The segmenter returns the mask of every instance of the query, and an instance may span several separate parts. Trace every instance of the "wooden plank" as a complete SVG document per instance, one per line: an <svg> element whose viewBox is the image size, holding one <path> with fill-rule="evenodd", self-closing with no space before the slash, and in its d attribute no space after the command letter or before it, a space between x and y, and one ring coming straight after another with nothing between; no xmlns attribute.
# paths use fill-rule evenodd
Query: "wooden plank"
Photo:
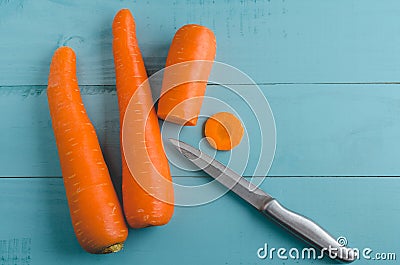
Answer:
<svg viewBox="0 0 400 265"><path fill-rule="evenodd" d="M398 82L400 65L400 41L398 17L400 6L397 0L386 0L383 5L380 1L368 0L363 1L351 0L326 1L312 0L305 1L287 0L199 1L190 0L160 1L97 1L61 0L31 1L18 0L14 1L0 1L0 59L0 85L44 85L47 81L49 63L53 52L59 45L70 45L77 51L80 84L93 85L115 84L111 44L111 24L114 14L122 7L130 8L135 15L139 40L149 72L153 73L163 67L170 42L177 28L187 23L200 23L213 29L216 33L218 45L217 60L237 67L255 79L257 83L330 82Z"/></svg>
<svg viewBox="0 0 400 265"><path fill-rule="evenodd" d="M258 258L256 252L267 243L270 248L296 248L301 251L306 245L291 236L233 195L229 194L207 205L198 207L177 207L172 221L164 227L156 227L137 230L131 230L123 251L117 254L107 255L93 255L85 253L78 244L73 233L61 179L0 179L0 210L2 214L0 221L0 243L4 246L15 246L1 249L2 264L112 264L178 264L270 264L311 264L331 264L326 260L318 261L306 259L302 260L281 260L276 256L263 260ZM317 221L335 236L346 236L350 246L362 249L368 247L374 251L370 255L380 252L399 252L397 227L400 217L399 196L400 183L397 178L348 178L268 178L261 186L274 195L289 208L297 210ZM196 185L203 183L201 178L180 178L185 184ZM373 261L377 264L392 264L387 261ZM378 200L372 193L381 195Z"/></svg>
<svg viewBox="0 0 400 265"><path fill-rule="evenodd" d="M263 85L261 90L269 101L276 121L277 138L275 158L270 172L271 176L394 176L400 175L400 165L397 160L400 155L400 143L397 138L400 133L400 85ZM44 87L1 88L0 103L3 112L0 127L2 133L0 159L1 176L61 176ZM99 86L101 87L86 86L82 88L83 98L90 117L95 125L108 164L112 175L120 176L119 129L118 108L116 95L114 87ZM219 152L216 157L226 163L232 157L236 157L230 164L236 171L244 170L249 155L245 175L254 175L261 148L260 143L264 141L263 151L273 152L265 143L271 130L263 138L258 132L259 126L251 110L240 97L228 89L218 86L209 86L207 96L225 102L235 110L244 122L250 140L245 140L232 152ZM197 127L185 127L179 136L193 145L198 145L202 137L202 128L205 118L201 118ZM206 100L201 114L206 116L225 109ZM166 148L173 161L186 169L195 170L193 166L176 156L166 143ZM172 165L173 176L202 175L202 172L189 172ZM164 137L169 137L168 128L177 129L167 122L162 128ZM252 96L246 86L239 86L242 92ZM213 150L204 142L201 147L209 153Z"/></svg>

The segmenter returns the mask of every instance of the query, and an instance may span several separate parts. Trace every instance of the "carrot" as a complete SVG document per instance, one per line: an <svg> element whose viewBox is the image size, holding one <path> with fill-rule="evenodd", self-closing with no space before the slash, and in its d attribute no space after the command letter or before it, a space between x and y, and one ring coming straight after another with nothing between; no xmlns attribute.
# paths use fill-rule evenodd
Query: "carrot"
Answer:
<svg viewBox="0 0 400 265"><path fill-rule="evenodd" d="M220 112L215 114L208 118L205 125L205 134L206 138L212 147L218 150L230 150L237 146L241 141L244 131L241 121L234 115L230 113L226 112Z"/></svg>
<svg viewBox="0 0 400 265"><path fill-rule="evenodd" d="M120 114L121 131L120 135L122 159L122 184L123 204L125 216L129 225L133 228L162 225L168 223L172 216L174 208L173 201L173 188L168 161L163 148L157 116L153 104L150 87L146 85L140 85L148 79L136 36L134 18L128 9L122 9L116 15L112 24L113 36L113 48L116 76L116 83Z"/></svg>
<svg viewBox="0 0 400 265"><path fill-rule="evenodd" d="M128 233L121 208L99 145L97 136L93 126L88 117L82 102L76 76L76 59L74 51L68 47L60 47L54 54L51 64L47 91L48 101L62 172L68 202L73 226L76 236L81 246L90 253L109 253L121 250Z"/></svg>
<svg viewBox="0 0 400 265"><path fill-rule="evenodd" d="M159 100L157 113L159 118L175 123L190 126L195 126L197 122L206 88L207 84L207 80L210 74L213 60L214 60L216 51L216 41L213 32L209 29L200 25L190 24L182 27L177 31L174 37L167 57L166 68L164 74L160 100ZM181 75L186 75L188 82L183 83L174 87L171 87L174 81L182 79ZM186 67L181 63L190 62ZM168 67L174 65L177 67L169 69Z"/></svg>

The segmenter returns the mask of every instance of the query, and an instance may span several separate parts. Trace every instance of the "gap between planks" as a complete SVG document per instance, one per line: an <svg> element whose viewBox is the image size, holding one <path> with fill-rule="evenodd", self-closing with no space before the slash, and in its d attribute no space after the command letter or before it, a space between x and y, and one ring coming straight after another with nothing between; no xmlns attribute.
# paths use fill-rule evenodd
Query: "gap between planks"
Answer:
<svg viewBox="0 0 400 265"><path fill-rule="evenodd" d="M244 83L224 83L218 84L212 83L208 83L209 86L232 85L239 86L243 86L254 85L254 84L263 86L278 85L400 85L400 81L391 81L389 82L266 82ZM34 84L36 85L28 84L21 84L17 85L0 85L0 89L30 87L35 88L46 89L47 84ZM78 86L85 87L115 87L115 84L81 84Z"/></svg>
<svg viewBox="0 0 400 265"><path fill-rule="evenodd" d="M322 176L266 176L265 178L319 178L323 179L336 178L346 178L350 179L359 178L387 178L385 179L391 178L395 179L400 177L400 176L380 176L382 175L376 176L372 175L364 176L330 176L328 175L324 176L320 175ZM0 176L0 179L62 179L62 176L11 176L13 177L7 176ZM211 177L205 175L203 176L171 176L174 178L209 178ZM252 178L250 177L259 178L263 178L265 177L263 176L243 176L246 178Z"/></svg>

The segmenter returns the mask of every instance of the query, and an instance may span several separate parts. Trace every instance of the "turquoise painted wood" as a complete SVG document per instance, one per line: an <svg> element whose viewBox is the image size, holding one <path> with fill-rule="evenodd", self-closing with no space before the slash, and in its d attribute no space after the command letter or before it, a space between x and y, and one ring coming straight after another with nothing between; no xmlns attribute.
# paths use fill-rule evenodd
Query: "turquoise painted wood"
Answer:
<svg viewBox="0 0 400 265"><path fill-rule="evenodd" d="M281 260L276 256L263 260L258 258L256 252L266 242L270 248L296 248L301 251L306 245L294 238L230 193L209 204L199 207L177 207L172 221L167 226L137 230L131 230L123 252L104 256L87 254L80 247L75 238L70 222L67 204L61 178L47 179L0 179L0 204L3 215L0 219L0 242L15 243L17 247L6 249L0 249L3 264L11 264L11 259L15 259L14 264L158 264L308 264L335 264L327 260ZM399 252L398 239L398 221L400 217L399 194L400 184L397 178L268 178L261 186L277 197L286 206L297 210L319 222L335 236L346 236L350 246L362 249L368 247L372 249L374 254L380 252ZM200 184L207 180L200 178L187 178L183 181L187 184ZM397 264L389 261L382 262L360 260L353 264ZM20 261L29 257L29 262L24 263ZM381 194L378 199L371 194ZM8 256L14 252L18 254Z"/></svg>
<svg viewBox="0 0 400 265"><path fill-rule="evenodd" d="M400 134L400 85L302 85L261 85L261 90L270 103L275 118L277 135L275 158L270 172L270 176L396 176L400 174L400 165L397 160L400 155L400 142L398 138ZM3 150L0 154L0 175L8 177L35 176L61 176L60 169L49 115L45 87L2 87L0 95L0 105L2 109L0 128L2 135L0 142ZM95 125L101 142L106 160L113 176L120 176L119 124L117 98L114 87L102 86L84 86L82 90L83 98L90 117ZM259 133L259 126L251 110L239 96L225 88L218 86L209 86L207 96L223 101L234 108L243 121L250 137L248 141L244 140L241 145L230 153L219 153L216 157L227 164L230 157L237 157L230 164L236 171L242 171L246 165L248 150L250 158L244 175L253 175L259 156L261 138L267 142L269 130L263 138ZM173 176L186 176L203 175L201 172L182 170L177 166L194 171L194 167L174 155L173 151L166 143L166 148L175 163L179 159L177 165L172 167ZM201 118L197 127L186 127L182 129L180 137L197 146L202 137L202 127L205 119ZM213 101L206 101L202 113L206 115L223 109L212 107ZM164 138L168 138L168 128L174 127L170 124L164 124L163 131ZM273 145L264 144L265 151L272 151ZM211 148L206 144L201 144L207 152L212 153ZM246 85L239 88L246 93Z"/></svg>
<svg viewBox="0 0 400 265"><path fill-rule="evenodd" d="M111 45L111 22L117 10L126 6L133 11L136 20L139 43L150 75L163 68L171 39L178 28L187 23L200 23L213 29L217 37L217 60L238 68L254 79L269 102L275 118L277 138L275 158L269 176L261 186L288 206L316 220L336 236L346 236L350 246L372 249L372 253L399 253L397 224L400 220L399 196L400 118L400 44L399 2L395 0L379 1L366 0L306 1L289 0L219 1L206 0L142 1L129 0L113 1L100 0L84 1L74 0L12 1L0 0L0 212L0 264L197 264L335 264L328 260L281 260L276 256L262 260L257 257L256 251L267 242L269 249L282 247L301 249L306 246L269 221L232 194L228 194L206 205L195 207L177 207L172 221L164 227L131 230L124 251L111 255L91 255L84 252L77 243L71 225L49 116L45 91L50 60L55 49L64 44L74 48L78 57L78 75L85 105L97 131L117 191L120 195L119 123ZM231 105L246 125L248 137L234 152L230 167L242 172L249 154L245 175L253 174L262 139L272 147L266 139L268 135L260 136L254 115L242 99L220 86L210 85L206 94ZM196 177L203 174L184 162L166 146L175 183L187 185L197 185L207 183L210 178ZM203 117L198 126L182 130L180 137L195 145L199 145ZM258 98L247 82L239 82L242 94L253 100ZM396 261L359 260L354 264L396 264ZM206 101L202 114L207 115L218 108ZM160 122L166 137L176 128L167 123ZM177 200L186 201L188 194L177 188ZM231 153L217 153L217 158L227 163ZM203 193L209 195L221 190L220 186L214 185ZM212 154L208 145L201 141L200 148ZM227 79L223 84L239 83Z"/></svg>
<svg viewBox="0 0 400 265"><path fill-rule="evenodd" d="M114 15L119 8L126 7L132 9L136 19L139 41L149 72L154 72L163 66L170 42L177 28L187 23L200 23L212 28L216 34L218 46L217 59L237 67L254 78L258 83L296 82L398 82L400 74L400 25L398 21L399 6L397 0L380 1L370 0L360 1L354 0L322 1L316 0L300 1L294 0L192 1L177 0L171 1L115 1L99 0L95 1L63 0L31 1L17 0L13 1L0 1L0 29L1 43L0 85L45 85L50 59L53 52L59 45L68 44L76 50L79 61L79 76L82 85L115 84L111 46L111 23Z"/></svg>

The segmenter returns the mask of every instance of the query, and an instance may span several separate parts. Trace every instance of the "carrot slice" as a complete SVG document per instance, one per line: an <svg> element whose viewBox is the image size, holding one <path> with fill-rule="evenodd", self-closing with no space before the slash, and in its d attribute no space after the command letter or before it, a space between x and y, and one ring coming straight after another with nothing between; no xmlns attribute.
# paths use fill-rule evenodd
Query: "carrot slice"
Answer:
<svg viewBox="0 0 400 265"><path fill-rule="evenodd" d="M134 18L129 10L123 9L116 14L112 25L113 33L113 50L115 66L117 91L120 113L121 134L120 135L122 160L122 184L123 204L125 216L129 225L134 228L167 224L173 215L174 207L173 203L174 197L173 188L168 161L163 148L157 116L153 104L150 87L147 85L141 86L147 79L146 71L136 37ZM128 135L127 141L123 143L123 127ZM128 154L131 164L127 161Z"/></svg>
<svg viewBox="0 0 400 265"><path fill-rule="evenodd" d="M213 115L206 121L205 128L205 134L206 138L212 147L218 150L230 150L239 145L244 134L244 130L241 121L234 115L230 113L226 112L220 112Z"/></svg>
<svg viewBox="0 0 400 265"><path fill-rule="evenodd" d="M95 130L87 115L81 98L76 75L76 59L74 51L68 47L60 47L54 54L51 64L47 90L48 102L64 181L73 227L77 238L81 246L90 253L108 253L120 251L128 235L128 231L119 202L100 148Z"/></svg>
<svg viewBox="0 0 400 265"><path fill-rule="evenodd" d="M167 57L166 66L167 67L164 73L161 95L158 105L158 109L157 113L159 118L175 123L191 126L195 126L197 122L206 88L207 84L207 80L210 74L212 65L216 52L216 42L214 34L209 28L200 25L190 24L182 27L177 31L174 37ZM172 87L170 86L174 81L182 78L184 74L188 82ZM181 66L185 62L193 62L185 66ZM167 68L174 65L181 65L170 69Z"/></svg>

